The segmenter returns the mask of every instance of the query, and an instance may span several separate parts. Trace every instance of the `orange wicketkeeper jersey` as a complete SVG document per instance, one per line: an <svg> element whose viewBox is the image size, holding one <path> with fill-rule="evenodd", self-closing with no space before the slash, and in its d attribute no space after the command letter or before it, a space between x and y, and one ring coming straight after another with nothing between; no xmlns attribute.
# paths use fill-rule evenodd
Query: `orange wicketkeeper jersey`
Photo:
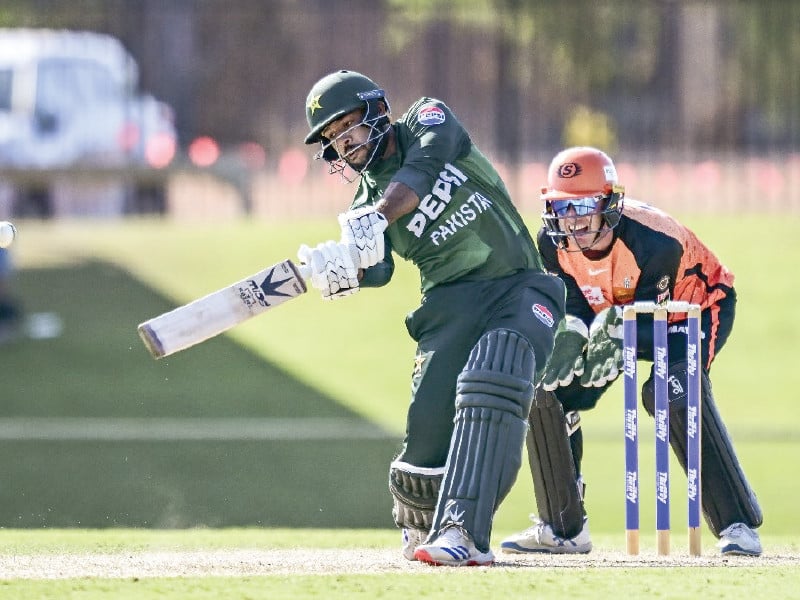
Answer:
<svg viewBox="0 0 800 600"><path fill-rule="evenodd" d="M661 210L626 197L620 221L613 233L615 240L609 253L597 259L589 259L581 252L569 252L557 249L542 228L538 235L538 244L546 269L564 278L567 288L567 313L578 317L588 323L602 310L612 305L622 305L637 301L653 301L680 300L700 304L704 310L726 296L733 287L734 276L698 238L692 231ZM669 314L670 321L685 319L685 315Z"/></svg>

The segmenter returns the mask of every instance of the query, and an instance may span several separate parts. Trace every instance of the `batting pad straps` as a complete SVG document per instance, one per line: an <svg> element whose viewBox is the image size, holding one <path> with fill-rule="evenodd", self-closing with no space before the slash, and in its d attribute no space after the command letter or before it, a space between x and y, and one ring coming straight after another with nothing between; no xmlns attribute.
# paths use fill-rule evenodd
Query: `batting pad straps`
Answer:
<svg viewBox="0 0 800 600"><path fill-rule="evenodd" d="M390 466L390 475L389 488L394 500L393 515L396 525L400 527L409 527L428 531L430 529L442 479L444 474L444 467L436 468L422 468L400 461L393 461Z"/></svg>

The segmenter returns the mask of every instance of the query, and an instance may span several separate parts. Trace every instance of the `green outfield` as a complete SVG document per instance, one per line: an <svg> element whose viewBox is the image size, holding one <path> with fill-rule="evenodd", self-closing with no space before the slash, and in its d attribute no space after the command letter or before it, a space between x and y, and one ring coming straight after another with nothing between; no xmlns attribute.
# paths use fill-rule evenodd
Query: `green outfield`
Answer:
<svg viewBox="0 0 800 600"><path fill-rule="evenodd" d="M136 335L137 323L293 255L299 245L338 236L336 221L177 223L166 220L18 222L19 236L13 251L19 269L15 285L29 315L55 315L63 327L58 337L24 338L0 347L0 450L0 526L6 529L95 528L339 528L339 540L352 528L378 529L394 540L386 482L388 465L401 439L414 354L402 318L419 300L417 273L402 263L391 285L327 304L314 294L293 300L219 338L160 361L153 361ZM739 299L736 329L712 371L715 394L741 460L762 504L767 553L771 536L784 546L800 534L794 503L800 487L792 474L800 449L793 367L800 335L800 317L794 307L798 286L789 267L800 258L797 217L689 217L685 219L736 274ZM587 503L593 532L623 544L623 488L621 388L614 387L596 410L584 415ZM496 518L496 538L524 526L533 507L529 477L525 470ZM673 464L673 524L676 550L685 544L685 477ZM641 450L643 528L652 527L652 445L646 441ZM650 421L642 414L642 437L647 440ZM703 543L709 549L714 541L707 533Z"/></svg>

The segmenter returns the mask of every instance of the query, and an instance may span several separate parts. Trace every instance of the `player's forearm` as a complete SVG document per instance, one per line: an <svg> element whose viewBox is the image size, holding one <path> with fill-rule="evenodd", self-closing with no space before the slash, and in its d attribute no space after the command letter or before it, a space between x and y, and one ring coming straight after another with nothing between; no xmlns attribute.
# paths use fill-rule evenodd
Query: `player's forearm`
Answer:
<svg viewBox="0 0 800 600"><path fill-rule="evenodd" d="M401 217L415 210L419 204L420 199L412 188L400 182L394 181L388 185L386 190L382 197L376 204L376 210L384 215L390 224Z"/></svg>

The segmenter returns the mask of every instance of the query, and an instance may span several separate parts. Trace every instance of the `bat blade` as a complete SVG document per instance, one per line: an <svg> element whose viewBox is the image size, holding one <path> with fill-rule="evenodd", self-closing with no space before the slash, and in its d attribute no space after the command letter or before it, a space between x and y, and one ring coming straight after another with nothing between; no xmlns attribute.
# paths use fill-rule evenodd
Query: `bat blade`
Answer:
<svg viewBox="0 0 800 600"><path fill-rule="evenodd" d="M220 334L238 324L305 293L307 289L302 271L291 260L284 260L244 279L173 310L138 324L138 332L145 345L154 358L159 359L190 347Z"/></svg>

